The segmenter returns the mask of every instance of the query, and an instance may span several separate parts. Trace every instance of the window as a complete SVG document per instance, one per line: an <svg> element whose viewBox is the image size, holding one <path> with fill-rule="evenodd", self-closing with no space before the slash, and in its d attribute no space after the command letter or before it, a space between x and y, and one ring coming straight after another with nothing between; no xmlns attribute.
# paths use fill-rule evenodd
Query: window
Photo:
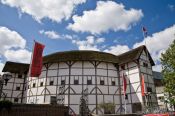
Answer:
<svg viewBox="0 0 175 116"><path fill-rule="evenodd" d="M20 90L20 87L16 87L16 90Z"/></svg>
<svg viewBox="0 0 175 116"><path fill-rule="evenodd" d="M128 99L128 95L126 93L125 98L126 99Z"/></svg>
<svg viewBox="0 0 175 116"><path fill-rule="evenodd" d="M148 67L148 64L144 62L143 63L143 67Z"/></svg>
<svg viewBox="0 0 175 116"><path fill-rule="evenodd" d="M19 73L18 78L22 78L22 75L20 74Z"/></svg>
<svg viewBox="0 0 175 116"><path fill-rule="evenodd" d="M14 98L14 102L18 102L19 99L18 98Z"/></svg>
<svg viewBox="0 0 175 116"><path fill-rule="evenodd" d="M116 85L114 80L113 82L112 80L112 86L115 86Z"/></svg>
<svg viewBox="0 0 175 116"><path fill-rule="evenodd" d="M92 80L87 80L87 85L92 85Z"/></svg>
<svg viewBox="0 0 175 116"><path fill-rule="evenodd" d="M43 86L43 82L41 82L40 84L41 88Z"/></svg>
<svg viewBox="0 0 175 116"><path fill-rule="evenodd" d="M104 80L100 80L100 85L104 85Z"/></svg>
<svg viewBox="0 0 175 116"><path fill-rule="evenodd" d="M53 85L54 83L54 81L50 81L50 85Z"/></svg>
<svg viewBox="0 0 175 116"><path fill-rule="evenodd" d="M33 82L33 88L37 87L36 86L35 82L34 84Z"/></svg>
<svg viewBox="0 0 175 116"><path fill-rule="evenodd" d="M65 85L65 80L61 80L61 85Z"/></svg>
<svg viewBox="0 0 175 116"><path fill-rule="evenodd" d="M125 70L125 65L122 65L121 68L123 70Z"/></svg>
<svg viewBox="0 0 175 116"><path fill-rule="evenodd" d="M151 87L147 87L147 92L152 92L152 88Z"/></svg>
<svg viewBox="0 0 175 116"><path fill-rule="evenodd" d="M74 84L76 85L80 84L78 82L78 80L74 80Z"/></svg>
<svg viewBox="0 0 175 116"><path fill-rule="evenodd" d="M51 104L57 104L56 96L51 96L50 101Z"/></svg>

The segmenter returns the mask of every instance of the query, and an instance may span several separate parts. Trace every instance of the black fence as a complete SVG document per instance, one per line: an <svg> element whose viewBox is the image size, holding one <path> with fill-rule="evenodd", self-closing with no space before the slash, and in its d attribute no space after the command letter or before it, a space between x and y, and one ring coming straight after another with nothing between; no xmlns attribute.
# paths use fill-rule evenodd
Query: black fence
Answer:
<svg viewBox="0 0 175 116"><path fill-rule="evenodd" d="M12 106L10 110L4 109L6 108L1 109L0 114L0 116L68 116L69 108L65 106L53 105L45 105L29 104L16 104L12 105Z"/></svg>

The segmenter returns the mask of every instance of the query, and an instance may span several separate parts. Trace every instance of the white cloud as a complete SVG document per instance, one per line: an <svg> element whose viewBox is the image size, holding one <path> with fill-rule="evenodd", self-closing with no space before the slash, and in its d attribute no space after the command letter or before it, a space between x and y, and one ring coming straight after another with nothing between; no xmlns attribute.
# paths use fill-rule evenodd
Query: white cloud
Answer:
<svg viewBox="0 0 175 116"><path fill-rule="evenodd" d="M4 52L5 51L12 48L24 48L26 44L26 40L21 36L20 35L20 34L15 31L9 30L9 29L5 27L1 27L0 25L0 54L3 54Z"/></svg>
<svg viewBox="0 0 175 116"><path fill-rule="evenodd" d="M175 10L175 6L171 4L168 4L168 8L172 11L174 11Z"/></svg>
<svg viewBox="0 0 175 116"><path fill-rule="evenodd" d="M130 50L128 46L126 45L115 45L117 46L112 46L105 50L103 51L106 52L111 53L115 55L118 55L126 52Z"/></svg>
<svg viewBox="0 0 175 116"><path fill-rule="evenodd" d="M29 52L29 51L25 49L26 44L26 40L18 33L15 31L11 30L6 27L0 27L0 56L4 57L8 60L21 62L25 63L29 63L29 59L31 58L30 56L31 52ZM0 62L1 63L0 66L2 66L4 65Z"/></svg>
<svg viewBox="0 0 175 116"><path fill-rule="evenodd" d="M153 70L159 72L162 70L162 65L160 64L156 64L158 65L153 66Z"/></svg>
<svg viewBox="0 0 175 116"><path fill-rule="evenodd" d="M4 66L4 65L0 60L0 76L2 74L2 70Z"/></svg>
<svg viewBox="0 0 175 116"><path fill-rule="evenodd" d="M152 34L152 36L148 36L148 37L144 39L144 41L137 43L133 46L135 48L139 46L144 44L146 40L146 45L153 58L155 62L155 63L160 62L161 53L162 53L167 50L167 49L171 43L172 43L175 38L175 25L174 25L170 27L165 29L165 30ZM157 66L156 69L161 69L160 66Z"/></svg>
<svg viewBox="0 0 175 116"><path fill-rule="evenodd" d="M34 0L1 0L1 3L8 5L11 7L15 7L19 9L22 13L25 13L30 15L36 20L40 22L41 22L42 19L45 18L51 19L52 21L61 22L64 18L65 20L69 19L72 14L73 11L77 5L81 4L86 2L86 0L36 0L38 1Z"/></svg>
<svg viewBox="0 0 175 116"><path fill-rule="evenodd" d="M103 43L105 40L105 38L99 38L95 41L98 43Z"/></svg>
<svg viewBox="0 0 175 116"><path fill-rule="evenodd" d="M39 33L44 35L48 37L48 38L55 39L59 39L60 37L60 36L57 32L53 31L48 31L40 30Z"/></svg>
<svg viewBox="0 0 175 116"><path fill-rule="evenodd" d="M87 36L85 40L79 40L73 39L72 42L73 44L77 45L78 49L81 50L89 50L100 51L101 48L100 48L99 44L105 41L104 37L103 39L101 38L96 38L93 36Z"/></svg>
<svg viewBox="0 0 175 116"><path fill-rule="evenodd" d="M18 50L8 50L4 53L6 54L4 54L7 59L7 60L17 62L30 63L31 57L31 52L30 52L25 49L20 49Z"/></svg>
<svg viewBox="0 0 175 116"><path fill-rule="evenodd" d="M84 11L82 16L80 16L74 15L73 18L74 23L73 24L69 24L67 28L70 29L71 29L77 32L89 32L93 34L99 34L103 32L108 32L106 31L112 30L117 31L122 30L126 31L131 28L132 24L133 25L140 20L143 16L143 14L141 10L137 10L132 8L128 10L126 10L124 5L123 4L119 4L113 1L98 1L97 4L97 6L95 10Z"/></svg>

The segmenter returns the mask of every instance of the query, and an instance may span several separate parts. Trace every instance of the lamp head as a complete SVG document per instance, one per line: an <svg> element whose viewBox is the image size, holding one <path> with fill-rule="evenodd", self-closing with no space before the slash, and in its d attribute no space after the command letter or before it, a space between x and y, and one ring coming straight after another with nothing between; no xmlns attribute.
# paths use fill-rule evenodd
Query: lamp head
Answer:
<svg viewBox="0 0 175 116"><path fill-rule="evenodd" d="M5 81L5 84L6 86L8 81L11 77L12 79L12 74L9 72L5 72L7 73L4 73L2 77Z"/></svg>

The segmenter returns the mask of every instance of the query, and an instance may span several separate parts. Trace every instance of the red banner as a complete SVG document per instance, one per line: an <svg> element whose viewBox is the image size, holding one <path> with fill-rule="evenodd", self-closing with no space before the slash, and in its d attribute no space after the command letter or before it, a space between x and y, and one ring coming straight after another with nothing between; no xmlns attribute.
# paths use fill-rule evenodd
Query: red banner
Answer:
<svg viewBox="0 0 175 116"><path fill-rule="evenodd" d="M39 77L40 73L41 75L42 63L42 56L43 50L45 46L37 42L35 42L33 53L32 62L30 72L30 76L33 77Z"/></svg>
<svg viewBox="0 0 175 116"><path fill-rule="evenodd" d="M141 90L142 96L145 96L145 86L144 79L144 75L142 73L141 78Z"/></svg>

